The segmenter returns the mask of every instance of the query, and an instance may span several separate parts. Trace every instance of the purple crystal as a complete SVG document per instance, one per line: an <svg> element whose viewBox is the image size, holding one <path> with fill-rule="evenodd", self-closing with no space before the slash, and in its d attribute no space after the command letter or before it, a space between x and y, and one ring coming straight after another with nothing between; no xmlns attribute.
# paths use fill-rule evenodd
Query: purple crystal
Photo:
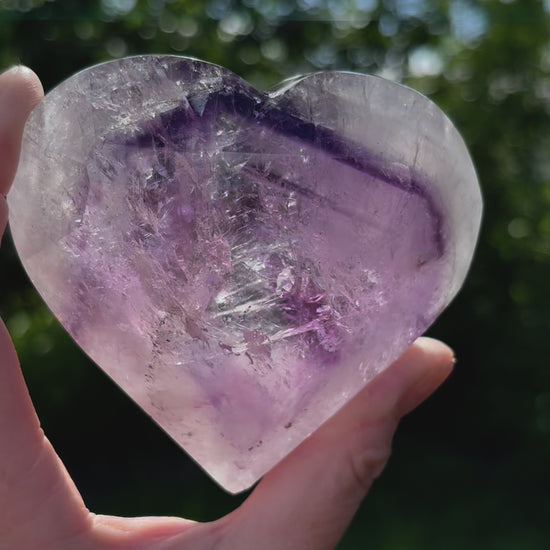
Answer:
<svg viewBox="0 0 550 550"><path fill-rule="evenodd" d="M429 100L411 90L379 78L349 73L321 73L295 78L266 93L258 92L226 69L196 60L166 56L126 58L87 69L58 86L33 113L26 129L19 175L10 196L12 234L23 262L39 293L81 347L145 410L225 488L234 492L246 489L352 397L430 325L461 287L473 253L481 216L481 199L473 166L461 138L446 117Z"/></svg>

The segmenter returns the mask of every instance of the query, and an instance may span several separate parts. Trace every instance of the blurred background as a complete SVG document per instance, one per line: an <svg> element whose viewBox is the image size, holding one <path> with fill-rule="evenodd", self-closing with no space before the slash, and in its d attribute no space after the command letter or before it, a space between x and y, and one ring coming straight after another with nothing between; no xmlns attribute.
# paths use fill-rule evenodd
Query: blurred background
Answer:
<svg viewBox="0 0 550 550"><path fill-rule="evenodd" d="M550 157L550 2L529 0L240 0L113 0L91 1L0 0L0 70L21 62L38 72L47 90L80 69L105 60L141 53L169 53L196 57L228 67L260 89L298 73L329 69L343 69L375 74L412 86L430 97L449 115L465 138L476 164L485 199L485 220L475 260L464 289L428 333L449 343L459 359L454 374L439 392L403 422L396 436L392 460L358 513L339 549L424 550L548 550L550 542ZM44 427L93 512L126 515L180 515L198 520L212 520L235 508L246 495L231 497L221 490L74 345L31 288L7 235L0 250L0 312L13 336L30 390Z"/></svg>

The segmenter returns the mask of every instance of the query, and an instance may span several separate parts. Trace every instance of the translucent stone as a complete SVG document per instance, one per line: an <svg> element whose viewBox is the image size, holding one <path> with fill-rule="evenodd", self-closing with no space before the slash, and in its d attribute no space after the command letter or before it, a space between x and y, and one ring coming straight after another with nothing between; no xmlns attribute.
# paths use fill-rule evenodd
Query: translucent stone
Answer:
<svg viewBox="0 0 550 550"><path fill-rule="evenodd" d="M325 72L294 78L263 94L224 68L196 60L169 56L147 56L122 59L83 70L54 89L33 113L26 128L19 172L9 199L13 237L26 271L52 311L87 354L219 483L233 493L248 488L356 394L427 329L459 290L471 262L480 223L482 203L474 169L463 141L451 123L432 102L412 90L377 77L341 72Z"/></svg>

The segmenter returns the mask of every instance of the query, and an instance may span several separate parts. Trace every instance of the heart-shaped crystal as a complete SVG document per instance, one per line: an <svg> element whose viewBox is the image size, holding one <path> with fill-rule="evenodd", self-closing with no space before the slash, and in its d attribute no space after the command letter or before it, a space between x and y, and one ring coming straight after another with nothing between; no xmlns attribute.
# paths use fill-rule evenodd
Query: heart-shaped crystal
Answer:
<svg viewBox="0 0 550 550"><path fill-rule="evenodd" d="M471 261L481 218L481 197L471 160L457 131L436 106L417 92L380 78L344 72L319 73L292 79L265 93L258 92L226 69L196 60L167 56L143 56L113 61L82 71L55 88L33 113L26 128L19 173L9 198L13 238L27 272L46 302L78 344L220 484L234 493L252 484L340 408L430 325L460 288Z"/></svg>

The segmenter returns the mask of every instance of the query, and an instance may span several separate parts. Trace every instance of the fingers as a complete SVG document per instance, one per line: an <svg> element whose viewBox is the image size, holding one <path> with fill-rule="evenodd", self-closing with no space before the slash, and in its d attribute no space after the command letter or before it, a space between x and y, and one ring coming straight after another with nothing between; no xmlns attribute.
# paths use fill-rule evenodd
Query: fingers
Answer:
<svg viewBox="0 0 550 550"><path fill-rule="evenodd" d="M450 373L454 362L452 351L440 342L422 337L399 360L376 378L353 400L267 475L244 505L231 516L231 528L236 546L243 550L260 547L264 550L280 548L280 541L285 540L285 550L299 550L304 548L333 549L347 527L361 501L372 483L382 470L390 454L391 440L400 417L414 408L430 395Z"/></svg>
<svg viewBox="0 0 550 550"><path fill-rule="evenodd" d="M43 97L43 89L38 77L29 69L25 67L15 67L0 75L0 195L7 195L15 174L19 158L20 145L23 131L26 120L31 111Z"/></svg>

